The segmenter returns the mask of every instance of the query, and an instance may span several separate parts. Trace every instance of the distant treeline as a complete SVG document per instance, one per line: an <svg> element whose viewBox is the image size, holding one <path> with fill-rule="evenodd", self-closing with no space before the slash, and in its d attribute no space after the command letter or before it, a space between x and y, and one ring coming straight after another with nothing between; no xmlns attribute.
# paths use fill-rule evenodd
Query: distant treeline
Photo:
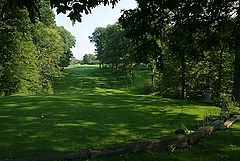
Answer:
<svg viewBox="0 0 240 161"><path fill-rule="evenodd" d="M153 36L149 33L142 37L133 37L136 36L129 33L137 29L124 28L121 24L113 24L104 28L102 27L96 28L89 40L95 44L97 56L101 68L110 68L116 76L124 76L128 83L134 82L135 72L137 70L148 70L149 82L146 86L159 95L166 97L191 99L208 101L221 102L222 97L228 96L233 93L234 73L234 64L235 58L234 53L223 41L220 36L225 36L227 31L217 31L217 28L212 32L213 36L219 36L214 45L210 47L205 47L210 40L204 40L200 39L204 33L194 31L197 33L184 32L182 26L174 26L166 25L164 29L164 39ZM202 41L207 41L203 43Z"/></svg>

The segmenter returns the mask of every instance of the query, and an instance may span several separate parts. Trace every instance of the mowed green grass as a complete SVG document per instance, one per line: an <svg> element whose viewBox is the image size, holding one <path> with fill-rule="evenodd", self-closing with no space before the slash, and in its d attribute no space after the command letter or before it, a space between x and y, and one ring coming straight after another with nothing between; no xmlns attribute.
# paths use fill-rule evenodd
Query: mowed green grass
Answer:
<svg viewBox="0 0 240 161"><path fill-rule="evenodd" d="M101 158L93 159L90 161L239 161L240 159L240 122L237 122L229 129L222 131L218 131L214 133L214 134L200 140L197 144L193 146L188 149L180 149L167 152L159 153L149 153L141 154L125 155Z"/></svg>
<svg viewBox="0 0 240 161"><path fill-rule="evenodd" d="M110 147L116 144L121 144L148 138L158 138L164 136L173 134L175 130L183 125L190 129L195 129L201 125L201 121L205 116L218 114L219 109L212 106L205 106L198 103L188 101L168 99L147 95L138 95L124 88L124 83L115 79L111 74L106 71L98 69L97 66L72 66L67 69L64 77L56 79L54 85L54 94L45 96L20 96L0 97L0 159L13 158L75 152L90 148L105 148Z"/></svg>

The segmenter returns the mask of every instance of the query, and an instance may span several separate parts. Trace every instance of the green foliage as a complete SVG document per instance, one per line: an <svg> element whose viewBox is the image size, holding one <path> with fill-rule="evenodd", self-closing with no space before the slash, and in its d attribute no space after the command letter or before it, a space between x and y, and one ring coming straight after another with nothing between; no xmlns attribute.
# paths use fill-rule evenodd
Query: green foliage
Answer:
<svg viewBox="0 0 240 161"><path fill-rule="evenodd" d="M72 51L70 50L73 46L74 47L76 40L74 36L72 36L72 34L63 27L57 27L57 29L59 32L61 36L62 40L64 43L64 53L61 57L60 59L60 63L59 66L62 67L67 67L69 65L71 60L70 60L73 56Z"/></svg>
<svg viewBox="0 0 240 161"><path fill-rule="evenodd" d="M199 121L203 119L206 111L218 115L219 108L211 106L206 106L195 102L162 98L146 95L132 94L129 90L124 88L124 81L118 81L106 70L98 69L98 66L87 65L85 66L70 66L65 71L65 77L56 78L54 82L55 95L37 96L22 96L0 97L1 106L0 107L0 120L1 124L0 129L0 160L13 158L59 154L68 153L75 153L87 148L99 149L111 147L117 144L122 144L149 138L157 138L173 134L175 130L183 124L189 129L196 129L199 125Z"/></svg>
<svg viewBox="0 0 240 161"><path fill-rule="evenodd" d="M80 60L76 59L73 55L73 57L71 57L70 61L70 65L78 65L83 64L82 60Z"/></svg>
<svg viewBox="0 0 240 161"><path fill-rule="evenodd" d="M64 53L64 44L61 37L58 32L57 30L48 28L43 24L41 22L37 22L34 29L33 33L33 37L34 43L37 48L36 55L38 62L37 60L37 65L39 68L39 73L41 77L41 84L43 88L48 90L44 90L44 94L45 92L49 93L51 88L51 82L53 78L54 77L59 75L60 73L59 62L61 57Z"/></svg>
<svg viewBox="0 0 240 161"><path fill-rule="evenodd" d="M70 12L68 13L68 17L74 22L76 21L81 22L81 18L83 13L87 14L92 12L90 11L98 5L102 4L106 6L107 5L112 4L112 7L114 7L119 0L104 0L98 1L100 0L82 1L78 2L73 0L47 0L49 1L44 1L49 3L48 6L49 7L56 8L57 14L62 13L66 14L66 12ZM32 1L20 0L17 1L13 0L8 0L8 6L9 8L14 7L18 7L22 9L22 8L26 7L29 13L29 17L32 22L35 23L36 16L37 17L41 17L40 13L39 8L43 5L39 6L39 1L42 2L44 2L43 0L30 0Z"/></svg>
<svg viewBox="0 0 240 161"><path fill-rule="evenodd" d="M132 83L134 79L134 73L137 66L137 65L134 58L135 58L136 53L134 49L135 49L133 44L130 40L125 37L125 32L119 24L115 24L113 25L109 25L105 28L96 28L91 37L90 36L90 41L95 43L96 48L97 58L99 60L100 68L102 67L107 68L111 68L113 74L117 77L121 77L123 76L126 82L126 86L130 83Z"/></svg>
<svg viewBox="0 0 240 161"><path fill-rule="evenodd" d="M92 64L97 64L96 56L93 54L85 54L83 57L83 64L94 65Z"/></svg>
<svg viewBox="0 0 240 161"><path fill-rule="evenodd" d="M32 24L28 18L28 12L24 9L16 9L8 10L8 12L4 12L5 10L0 10L1 14L0 19L0 70L0 95L27 94L52 93L52 79L60 74L60 70L59 66L60 58L64 56L66 50L68 50L75 41L73 37L62 28L60 29L66 33L66 38L62 39L59 32L55 28L54 15L48 5L48 1L38 1L38 5L41 7L40 11L44 13L41 21L36 21L35 25ZM2 1L1 4L6 5L6 1Z"/></svg>
<svg viewBox="0 0 240 161"><path fill-rule="evenodd" d="M97 53L97 58L99 61L100 66L104 64L106 60L105 55L106 55L104 45L105 47L105 39L106 39L104 35L105 34L104 31L106 29L102 28L98 27L99 28L96 28L92 34L92 36L88 38L91 40L89 41L95 43L95 45L96 49L95 49Z"/></svg>
<svg viewBox="0 0 240 161"><path fill-rule="evenodd" d="M239 112L240 92L240 5L239 0L205 1L159 1L137 0L138 5L136 9L125 11L120 20L121 25L111 25L105 28L97 28L90 39L97 46L97 57L101 66L112 69L112 73L118 78L125 77L126 85L135 79L134 73L138 64L143 63L149 66L147 75L151 77L151 83L144 92L151 88L158 89L161 95L171 97L204 100L209 104L216 100L223 109L221 117L228 117ZM36 97L11 97L1 98L1 106L3 113L1 117L3 135L0 136L3 141L0 152L4 158L20 156L24 154L36 154L35 149L40 147L39 154L58 152L78 151L84 148L94 145L102 147L148 137L158 137L169 133L177 127L180 119L185 127L198 125L199 118L203 118L206 112L213 110L213 116L219 112L212 107L202 106L169 99L163 99L151 96L127 94L120 88L109 88L119 83L116 78L106 81L101 70L90 72L91 66L82 70L72 68L67 75L79 75L73 80L62 80L55 84L62 87L65 81L65 89L60 89L56 91L62 94L57 97L47 96L43 99ZM49 1L8 0L8 7L17 6L24 10L15 9L3 10L6 1L2 0L0 4L0 72L0 95L8 95L20 93L51 93L53 76L59 76L59 65L63 67L68 65L71 54L70 49L73 43L73 38L66 32L56 28L53 14L49 7ZM219 140L228 140L233 145L226 147L214 142L207 143L206 148L201 147L189 155L195 160L229 160L233 158L239 158L239 149L236 144L239 139L238 135L230 135L230 139L226 138L224 134L219 134ZM100 4L115 4L119 0L107 0L101 1L95 0L78 2L71 0L50 0L50 5L57 8L58 13L69 11L70 20L81 22L81 13L90 13L92 8ZM31 21L35 23L35 14L40 13L44 16L36 23L36 27L29 22L26 11L28 11ZM166 156L167 160L185 160L186 154L173 157ZM208 156L208 147L213 144L217 146L210 150L210 157L198 157L200 150L203 156ZM123 160L152 160L144 157L138 158L123 158ZM183 105L188 107L186 111L182 113ZM39 113L47 119L38 119ZM88 77L98 71L101 74ZM80 140L81 144L77 144L75 148L76 140ZM76 132L76 125L81 127ZM67 134L67 139L60 134ZM81 129L91 131L85 133ZM14 126L16 121L20 126ZM160 135L161 129L166 129ZM21 141L20 146L18 141L19 137ZM9 111L10 106L14 111ZM94 142L89 143L89 138ZM224 149L224 152L216 149ZM6 127L11 129L5 131ZM31 145L24 148L26 144ZM14 151L9 153L8 149ZM41 133L36 134L35 130ZM46 113L46 117L41 113ZM169 129L169 124L173 125ZM6 148L7 144L11 148ZM228 96L232 93L233 97ZM63 109L67 106L68 110Z"/></svg>
<svg viewBox="0 0 240 161"><path fill-rule="evenodd" d="M207 86L212 87L213 94L215 98L219 97L221 92L231 84L233 87L231 92L236 100L240 103L240 43L239 38L240 32L240 4L238 0L234 0L230 1L226 0L219 1L215 0L211 1L190 1L186 0L180 1L163 1L137 0L138 5L137 9L125 10L119 21L121 25L110 26L106 28L97 28L90 40L95 42L97 47L98 57L100 64L106 64L112 68L117 75L122 72L125 76L127 81L132 81L134 63L146 63L152 66L151 74L152 78L152 83L155 87L157 77L156 70L162 69L165 61L163 57L169 57L169 52L178 65L175 67L176 77L181 80L171 92L182 98L190 98L194 92L192 87L197 86L197 83L192 83L190 79L191 75L189 71L193 68L187 64L192 61L197 64L200 60L204 58L204 54L209 52L217 55L218 58L216 68L216 79L212 77ZM65 13L69 11L69 16L72 21L81 21L82 13L91 13L91 9L101 4L114 6L119 0L107 0L101 1L95 0L78 2L71 0L64 1L58 0L50 0L51 7L56 7L58 13ZM8 7L14 7L27 8L31 22L35 21L35 13L39 13L39 8L44 8L43 12L47 9L48 4L43 1L27 1L21 0L16 2L13 0L8 0ZM228 86L222 86L225 80L224 75L224 53L233 53L231 59L235 59L232 63L233 69L230 67L233 77L227 80ZM48 17L52 13L48 12L44 12L44 17ZM65 56L61 57L65 60L69 60L69 56ZM42 21L46 24L46 18ZM131 39L127 39L125 35ZM118 63L119 59L122 63ZM130 47L126 44L131 44Z"/></svg>
<svg viewBox="0 0 240 161"><path fill-rule="evenodd" d="M221 94L218 100L218 103L219 105L222 109L220 115L220 117L226 118L226 119L234 115L239 114L240 114L240 111L239 104L237 103L232 95L226 94L222 93L224 94Z"/></svg>
<svg viewBox="0 0 240 161"><path fill-rule="evenodd" d="M27 20L24 19L27 15L25 11L16 10L11 12L10 12L4 17L0 21L0 35L1 33L0 42L1 49L0 52L0 65L2 69L0 77L0 91L1 95L9 95L17 93L37 93L39 90L38 69L36 65L35 48L34 44L32 42L31 35L28 31L30 28L30 26L25 24L31 23Z"/></svg>
<svg viewBox="0 0 240 161"><path fill-rule="evenodd" d="M50 9L50 0L37 0L36 3L36 5L39 11L40 16L39 21L40 21L46 26L51 28L56 26L55 17L55 15L52 9Z"/></svg>
<svg viewBox="0 0 240 161"><path fill-rule="evenodd" d="M186 80L185 89L185 94L186 98L190 99L207 101L211 102L212 101L216 101L219 97L219 93L223 92L226 93L231 94L232 90L231 91L233 80L233 75L232 77L233 69L232 65L233 59L231 52L226 52L222 53L221 61L218 56L220 54L216 52L212 52L204 52L201 60L196 61L191 58L185 57L185 82ZM182 84L181 85L182 74L182 70L181 63L177 57L173 57L171 53L167 53L163 56L164 62L164 68L158 72L160 72L157 81L157 86L159 91L162 95L166 97L181 98ZM221 63L221 71L219 71L220 67ZM208 99L208 94L210 98Z"/></svg>
<svg viewBox="0 0 240 161"><path fill-rule="evenodd" d="M152 84L146 83L140 86L136 89L138 93L143 94L150 94L155 92L156 90L156 89Z"/></svg>
<svg viewBox="0 0 240 161"><path fill-rule="evenodd" d="M212 96L212 100L217 99L223 91L228 94L232 93L236 100L239 102L240 94L240 67L239 41L237 37L240 33L239 26L240 5L238 1L197 1L193 2L185 1L143 1L139 0L137 9L125 10L119 21L126 32L127 37L133 40L138 50L138 60L143 63L149 63L152 67L151 75L156 77L151 79L158 85L160 92L164 96L194 99L204 99L205 92ZM154 81L156 78L158 82Z"/></svg>

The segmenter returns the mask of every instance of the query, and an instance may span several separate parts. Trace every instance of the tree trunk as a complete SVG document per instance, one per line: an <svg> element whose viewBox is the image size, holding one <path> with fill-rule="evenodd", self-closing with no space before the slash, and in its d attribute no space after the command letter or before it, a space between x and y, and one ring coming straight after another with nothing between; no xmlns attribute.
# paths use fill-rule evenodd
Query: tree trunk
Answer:
<svg viewBox="0 0 240 161"><path fill-rule="evenodd" d="M155 86L155 72L153 68L152 73L151 82L153 86L154 88Z"/></svg>
<svg viewBox="0 0 240 161"><path fill-rule="evenodd" d="M218 66L218 77L216 87L216 98L219 98L221 93L222 85L223 70L223 50L220 50L220 54L219 52L220 56L220 59L218 63L219 63Z"/></svg>
<svg viewBox="0 0 240 161"><path fill-rule="evenodd" d="M181 63L181 98L186 99L186 61L184 55L182 54L180 59Z"/></svg>
<svg viewBox="0 0 240 161"><path fill-rule="evenodd" d="M235 54L234 69L234 81L233 88L233 92L232 92L235 99L239 104L240 102L240 52L236 52Z"/></svg>
<svg viewBox="0 0 240 161"><path fill-rule="evenodd" d="M154 88L156 87L155 78L156 80L156 65L155 61L152 61L151 64L151 83Z"/></svg>

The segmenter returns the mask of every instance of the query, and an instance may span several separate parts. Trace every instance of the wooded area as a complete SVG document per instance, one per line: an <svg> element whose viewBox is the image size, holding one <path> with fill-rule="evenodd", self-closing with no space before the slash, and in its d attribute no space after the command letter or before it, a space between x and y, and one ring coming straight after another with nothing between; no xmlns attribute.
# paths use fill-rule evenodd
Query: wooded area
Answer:
<svg viewBox="0 0 240 161"><path fill-rule="evenodd" d="M37 2L37 5L41 14L41 20L36 20L35 24L32 24L28 17L28 12L24 9L21 10L17 8L11 9L6 8L7 0L1 0L0 3L0 76L0 95L25 94L47 94L52 93L52 79L55 77L60 75L61 68L68 67L72 53L70 49L75 43L75 38L65 28L56 26L54 13L49 6L50 5L49 1L42 0Z"/></svg>
<svg viewBox="0 0 240 161"><path fill-rule="evenodd" d="M26 100L21 103L16 102L22 99L3 97L3 110L2 120L6 119L3 129L5 133L1 137L12 141L15 137L19 138L23 135L34 138L30 145L39 140L43 145L51 133L48 150L63 152L83 148L77 144L75 148L70 145L67 150L63 148L67 142L66 136L63 136L62 145L54 147L60 140L51 141L57 136L54 130L65 129L72 138L82 132L84 137L77 137L79 142L94 138L88 138L87 133L80 131L74 135L77 126L90 131L96 139L103 139L105 135L98 138L95 134L102 132L102 120L109 117L105 124L105 132L112 135L107 143L113 143L113 138L117 136L127 137L132 134L132 138L140 136L134 133L136 129L131 127L138 125L139 131L151 128L160 124L155 122L161 115L163 123L167 118L175 117L167 123L176 124L180 116L185 121L202 119L203 112L196 113L184 112L184 107L187 103L176 103L169 99L158 102L160 98L171 98L185 100L195 100L206 103L203 105L212 105L221 107L219 119L204 126L189 135L182 134L181 129L175 133L180 134L164 138L158 138L142 141L138 141L101 150L88 149L78 153L52 155L35 158L29 157L15 160L13 161L71 159L82 158L87 159L96 157L145 152L158 152L166 149L171 150L180 147L187 147L195 143L201 138L219 129L229 128L234 122L239 120L240 91L240 0L204 0L200 1L188 0L136 0L137 8L124 11L116 24L96 28L89 39L96 47L96 55L86 54L83 60L84 64L99 64L102 70L112 74L112 80L94 75L94 71L87 67L69 70L67 81L62 80L59 86L66 85L66 91L60 90L58 97L30 98L33 102ZM114 8L119 0L85 0L81 1L71 0L0 0L0 96L53 94L53 82L72 61L80 62L73 59L71 49L76 41L73 35L65 29L56 25L53 7L59 13L67 14L73 23L82 21L82 14L90 14L92 9L100 5L110 5ZM153 94L141 96L127 93L119 87L115 89L119 80L123 80L126 88L134 83L138 72L148 78L142 88L143 94ZM30 156L38 150L34 145L34 149L15 150L20 153L13 156L11 150L5 150L2 158L15 157L27 151L32 152ZM40 129L44 131L45 135L37 134L26 135L30 132L35 133L31 129L41 124ZM17 126L19 122L29 131L20 133ZM1 148L19 146L6 142ZM134 116L136 123L124 122ZM150 120L147 125L140 121L145 117ZM44 112L49 110L49 120L45 118ZM205 116L205 120L215 117L210 114ZM15 118L11 117L13 109L17 113ZM124 135L117 133L119 129L125 131ZM52 109L45 109L48 104L52 105ZM200 106L195 105L193 109L198 111ZM14 132L8 129L9 121ZM123 104L125 108L119 108L119 102ZM120 113L114 119L112 113ZM224 118L235 116L224 122ZM83 86L90 86L84 91ZM169 105L178 107L172 109ZM27 145L26 139L22 144ZM105 111L104 115L98 111ZM118 121L118 116L123 117ZM64 112L71 109L69 113ZM15 133L19 135L9 135ZM43 154L48 153L43 150ZM23 114L27 116L18 116Z"/></svg>
<svg viewBox="0 0 240 161"><path fill-rule="evenodd" d="M240 62L238 57L239 53L239 1L209 1L193 2L188 0L181 2L173 1L169 2L143 1L138 2L139 5L137 9L125 11L119 20L119 24L110 25L105 28L97 28L89 39L95 43L97 55L100 62L100 66L110 67L116 75L125 75L126 79L131 83L134 78L134 73L138 67L147 64L149 70L150 84L161 96L176 98L180 98L198 100L204 100L207 102L214 102L221 106L226 106L222 103L231 97L233 102L239 102L239 85Z"/></svg>
<svg viewBox="0 0 240 161"><path fill-rule="evenodd" d="M239 102L240 96L240 80L239 37L240 5L238 0L230 1L225 0L217 1L208 1L206 0L198 2L186 0L182 1L147 1L137 0L138 5L137 9L125 10L119 19L119 23L105 28L97 28L90 38L91 41L95 43L97 56L101 65L111 67L115 73L124 75L127 83L134 81L134 71L143 64L148 65L151 79L151 85L156 88L160 95L169 97L202 100L206 100L210 99L219 105L232 94L232 101ZM72 21L77 21L81 22L81 13L91 14L91 9L101 4L107 5L111 4L114 7L118 0L108 1L109 0L99 1L95 0L83 2L73 2L69 0L63 2L50 0L49 3L38 1L26 2L28 1L20 1L17 3L11 0L6 4L11 7L18 7L22 8L26 7L31 21L35 23L35 20L38 16L44 25L54 24L49 21L54 18L53 14L46 14L51 12L49 6L57 8L57 13L65 13L70 10L69 16ZM2 16L2 20L7 21L6 16ZM2 9L2 15L5 15L6 11ZM38 5L46 6L44 12L42 7ZM6 91L2 93L12 93ZM22 26L26 27L22 22ZM56 74L56 71L51 72ZM48 77L44 82L49 79Z"/></svg>

